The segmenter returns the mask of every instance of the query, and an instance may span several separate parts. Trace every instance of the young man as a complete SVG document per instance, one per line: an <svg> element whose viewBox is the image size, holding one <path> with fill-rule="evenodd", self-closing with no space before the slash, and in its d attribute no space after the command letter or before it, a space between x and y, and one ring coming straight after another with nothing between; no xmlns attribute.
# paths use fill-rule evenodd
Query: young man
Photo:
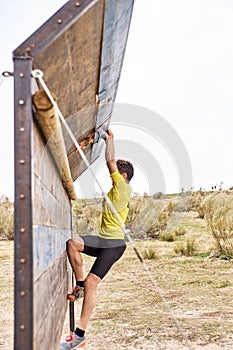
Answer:
<svg viewBox="0 0 233 350"><path fill-rule="evenodd" d="M84 296L82 308L78 326L74 332L66 341L60 344L60 349L65 349L80 348L85 346L85 332L96 302L96 293L98 285L113 265L123 254L126 248L124 232L118 220L105 200L104 199L101 224L98 237L89 235L67 240L67 254L76 279L76 285L67 297L70 300L74 301ZM130 162L122 160L115 161L114 138L113 133L109 130L106 142L106 147L105 154L107 166L109 170L112 181L112 187L107 195L114 207L122 223L125 224L129 209L128 206L130 198L130 190L129 183L134 173L133 165ZM95 261L90 271L84 281L83 268L83 263L81 253L96 257Z"/></svg>

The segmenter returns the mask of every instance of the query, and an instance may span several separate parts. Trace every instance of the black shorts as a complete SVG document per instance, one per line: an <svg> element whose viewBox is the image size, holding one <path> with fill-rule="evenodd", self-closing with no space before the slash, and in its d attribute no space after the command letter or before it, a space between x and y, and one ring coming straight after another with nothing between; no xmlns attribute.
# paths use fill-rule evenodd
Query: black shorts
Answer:
<svg viewBox="0 0 233 350"><path fill-rule="evenodd" d="M89 235L85 236L81 236L84 242L84 249L83 253L90 256L97 257L90 271L92 273L103 279L112 266L123 254L126 248L126 244L124 240L116 239L106 239L96 236Z"/></svg>

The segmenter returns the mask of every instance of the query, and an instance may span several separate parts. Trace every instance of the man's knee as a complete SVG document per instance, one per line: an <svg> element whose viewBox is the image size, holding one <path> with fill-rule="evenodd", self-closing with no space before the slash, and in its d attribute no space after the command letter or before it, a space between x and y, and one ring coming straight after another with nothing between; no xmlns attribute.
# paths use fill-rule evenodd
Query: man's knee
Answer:
<svg viewBox="0 0 233 350"><path fill-rule="evenodd" d="M84 285L85 291L94 290L96 289L98 285L101 281L101 278L96 275L92 273L89 273L84 282Z"/></svg>
<svg viewBox="0 0 233 350"><path fill-rule="evenodd" d="M83 240L79 237L80 238L74 239L76 240L72 239L67 240L66 245L66 250L69 252L82 252L84 249L84 244Z"/></svg>

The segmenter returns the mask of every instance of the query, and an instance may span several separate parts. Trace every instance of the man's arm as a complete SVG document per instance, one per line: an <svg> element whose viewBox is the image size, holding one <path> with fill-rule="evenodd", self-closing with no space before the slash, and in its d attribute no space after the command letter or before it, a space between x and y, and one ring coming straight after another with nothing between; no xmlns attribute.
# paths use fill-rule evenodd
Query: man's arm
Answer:
<svg viewBox="0 0 233 350"><path fill-rule="evenodd" d="M117 171L117 165L115 159L115 152L114 141L114 137L113 133L109 130L108 131L108 136L106 140L106 144L105 155L107 166L109 170L110 174L111 174L116 171Z"/></svg>

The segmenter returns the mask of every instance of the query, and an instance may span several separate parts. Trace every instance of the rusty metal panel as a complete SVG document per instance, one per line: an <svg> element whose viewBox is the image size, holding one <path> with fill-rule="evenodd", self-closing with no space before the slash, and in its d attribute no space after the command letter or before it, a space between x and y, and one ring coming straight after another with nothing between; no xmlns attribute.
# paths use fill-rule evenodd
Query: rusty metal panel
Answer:
<svg viewBox="0 0 233 350"><path fill-rule="evenodd" d="M30 59L21 60L15 59L14 64L14 105L15 115L14 128L15 142L14 146L15 158L15 216L14 220L15 268L15 285L14 289L15 301L15 330L14 334L15 340L15 349L19 350L23 349L28 350L32 349L33 339L33 334L32 330L33 324L33 260L32 237L32 208L31 185L31 133L32 115L31 92L31 71L32 67Z"/></svg>

